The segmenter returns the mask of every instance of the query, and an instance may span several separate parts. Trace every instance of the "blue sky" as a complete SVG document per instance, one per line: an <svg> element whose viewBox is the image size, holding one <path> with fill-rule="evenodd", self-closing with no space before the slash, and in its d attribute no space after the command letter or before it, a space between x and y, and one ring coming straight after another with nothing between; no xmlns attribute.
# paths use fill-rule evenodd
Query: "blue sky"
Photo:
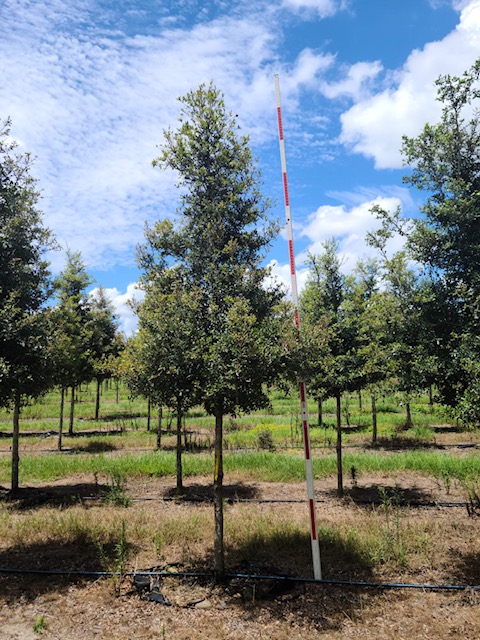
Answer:
<svg viewBox="0 0 480 640"><path fill-rule="evenodd" d="M33 169L43 193L42 205L45 222L55 233L63 249L80 250L91 275L108 290L128 333L135 323L125 303L133 294L138 272L134 263L135 247L143 238L144 222L174 214L177 203L175 176L151 167L165 128L175 125L180 111L177 97L211 79L225 94L227 106L237 114L244 133L248 133L264 179L264 192L276 202L272 215L284 220L283 198L275 112L274 73L280 76L290 192L300 284L304 281L306 251L319 251L325 239L337 236L347 271L370 251L364 244L365 233L377 224L368 211L375 201L390 209L401 205L406 215L416 215L419 195L402 187L401 134L416 135L427 121L436 122L441 108L435 100L434 80L442 73L461 74L480 54L480 0L239 0L235 2L182 0L5 0L0 4L0 118L12 117L12 137L37 158ZM280 235L267 259L278 277L288 281L288 254L284 235ZM62 250L51 256L53 272L63 269L66 254ZM392 249L401 245L394 239Z"/></svg>

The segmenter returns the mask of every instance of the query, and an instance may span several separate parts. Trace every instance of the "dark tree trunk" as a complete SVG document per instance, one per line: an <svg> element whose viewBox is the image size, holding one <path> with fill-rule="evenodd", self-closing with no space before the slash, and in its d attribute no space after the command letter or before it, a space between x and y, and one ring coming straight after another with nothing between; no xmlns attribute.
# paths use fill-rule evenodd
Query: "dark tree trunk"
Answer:
<svg viewBox="0 0 480 640"><path fill-rule="evenodd" d="M115 379L115 384L116 400L116 404L119 404L119 383L118 379Z"/></svg>
<svg viewBox="0 0 480 640"><path fill-rule="evenodd" d="M361 390L359 390L357 391L358 399L359 410L361 413L362 409L362 395Z"/></svg>
<svg viewBox="0 0 480 640"><path fill-rule="evenodd" d="M215 580L219 582L223 579L225 571L224 560L224 533L223 529L224 525L223 518L223 411L217 411L215 415L215 451L214 490L214 566Z"/></svg>
<svg viewBox="0 0 480 640"><path fill-rule="evenodd" d="M151 401L150 397L148 397L147 402L147 431L150 431L151 421Z"/></svg>
<svg viewBox="0 0 480 640"><path fill-rule="evenodd" d="M321 427L323 423L323 410L322 399L319 399L317 403L318 422L318 426Z"/></svg>
<svg viewBox="0 0 480 640"><path fill-rule="evenodd" d="M342 436L341 413L341 394L337 394L336 399L336 416L337 438L336 446L337 462L337 493L338 497L343 497L344 493L343 486L343 479L342 456Z"/></svg>
<svg viewBox="0 0 480 640"><path fill-rule="evenodd" d="M434 403L433 396L433 392L432 385L430 385L429 388L429 410L432 415L433 411L433 407Z"/></svg>
<svg viewBox="0 0 480 640"><path fill-rule="evenodd" d="M161 444L162 424L162 406L160 406L158 410L157 429L157 441L156 443L157 449L161 449Z"/></svg>
<svg viewBox="0 0 480 640"><path fill-rule="evenodd" d="M376 399L375 394L371 395L372 417L372 445L376 447L377 441L377 416Z"/></svg>
<svg viewBox="0 0 480 640"><path fill-rule="evenodd" d="M64 411L65 397L65 388L66 387L62 386L60 392L61 393L60 400L60 406L59 427L58 442L57 447L60 452L62 448L63 430Z"/></svg>
<svg viewBox="0 0 480 640"><path fill-rule="evenodd" d="M95 420L99 420L100 403L101 387L101 383L100 379L97 379L96 384L96 392L95 413Z"/></svg>
<svg viewBox="0 0 480 640"><path fill-rule="evenodd" d="M182 413L180 409L181 408L177 408L177 423L176 427L177 431L176 446L176 491L179 496L183 493L183 485L182 462Z"/></svg>
<svg viewBox="0 0 480 640"><path fill-rule="evenodd" d="M75 400L75 388L76 387L72 386L71 389L70 407L69 422L69 427L68 434L71 438L72 435L73 437L74 414Z"/></svg>
<svg viewBox="0 0 480 640"><path fill-rule="evenodd" d="M14 494L18 492L19 484L19 429L20 407L20 402L21 398L19 392L16 392L14 404L13 419L12 448L12 458L11 481L11 493Z"/></svg>
<svg viewBox="0 0 480 640"><path fill-rule="evenodd" d="M413 425L411 413L411 408L409 400L406 404L406 418L405 429L410 429Z"/></svg>

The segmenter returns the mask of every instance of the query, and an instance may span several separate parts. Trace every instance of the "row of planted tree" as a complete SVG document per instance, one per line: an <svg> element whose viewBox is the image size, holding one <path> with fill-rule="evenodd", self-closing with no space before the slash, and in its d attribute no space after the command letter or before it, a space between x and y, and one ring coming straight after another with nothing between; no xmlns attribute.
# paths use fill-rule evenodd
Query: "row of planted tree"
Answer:
<svg viewBox="0 0 480 640"><path fill-rule="evenodd" d="M301 297L303 332L299 341L283 288L270 280L263 260L279 226L267 216L271 203L262 195L259 176L246 137L239 135L235 117L226 110L222 94L211 83L181 98L182 108L178 129L166 131L155 166L176 171L183 193L177 215L147 228L145 244L137 249L144 299L138 307L139 332L125 344L119 339L114 314L101 288L93 299L84 294L89 282L79 254L69 253L66 270L52 284L44 256L54 242L37 209L38 193L29 173L30 157L18 153L9 136L8 120L0 133L0 243L0 404L13 407L14 429L12 488L18 487L18 419L21 406L53 385L72 389L83 380L101 380L114 370L126 380L132 392L175 410L179 426L187 409L200 403L215 420L214 506L215 510L215 570L223 573L223 416L268 405L268 385L288 383L303 374L316 401L337 397L339 450L341 446L340 400L342 392L369 388L375 405L376 385L389 378L407 395L435 384L441 401L456 407L466 421L477 421L480 402L479 330L480 315L480 136L475 113L466 123L462 115L479 96L477 86L480 70L479 62L461 78L440 77L437 88L445 109L439 125L429 126L415 139L404 138L403 154L411 170L405 181L428 192L420 219L403 220L398 212L374 211L382 220L381 230L368 239L379 251L379 260L359 263L351 276L343 275L335 241L326 242L322 254L310 256L309 279ZM390 257L386 250L393 233L405 236L405 250ZM56 290L56 303L48 308L45 303Z"/></svg>

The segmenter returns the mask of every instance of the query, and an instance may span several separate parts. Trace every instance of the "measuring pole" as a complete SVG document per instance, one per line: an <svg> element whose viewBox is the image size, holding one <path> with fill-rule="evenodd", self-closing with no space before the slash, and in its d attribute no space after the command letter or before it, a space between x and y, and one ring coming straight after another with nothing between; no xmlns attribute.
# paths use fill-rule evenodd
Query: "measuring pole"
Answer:
<svg viewBox="0 0 480 640"><path fill-rule="evenodd" d="M319 545L317 531L315 509L315 499L311 451L307 401L305 380L301 379L299 383L305 460L307 489L309 504L311 539L314 579L322 580ZM279 75L275 74L275 87L277 111L278 129L285 207L291 277L292 296L294 308L294 317L296 329L300 330L298 295L293 240L293 232L288 185L284 139L280 96Z"/></svg>

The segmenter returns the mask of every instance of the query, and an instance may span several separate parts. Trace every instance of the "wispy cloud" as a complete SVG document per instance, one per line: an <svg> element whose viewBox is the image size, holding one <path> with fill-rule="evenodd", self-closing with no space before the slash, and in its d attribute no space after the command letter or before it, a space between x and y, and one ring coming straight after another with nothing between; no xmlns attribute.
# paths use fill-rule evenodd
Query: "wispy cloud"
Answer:
<svg viewBox="0 0 480 640"><path fill-rule="evenodd" d="M287 109L301 87L311 86L317 75L331 63L331 58L309 50L301 52L296 62L289 65L279 63L272 26L265 13L250 13L248 18L222 16L180 27L167 21L169 16L159 11L155 34L129 33L121 21L115 26L108 9L92 0L82 0L73 6L65 0L7 0L0 12L1 103L6 115L13 116L13 136L37 156L35 171L43 188L45 219L63 245L81 251L89 268L105 268L117 263L132 263L135 244L142 240L144 220L172 214L175 210L174 177L151 168L164 127L175 124L179 109L176 97L212 79L226 94L227 102L258 145L274 136L272 76L275 70L282 70Z"/></svg>

